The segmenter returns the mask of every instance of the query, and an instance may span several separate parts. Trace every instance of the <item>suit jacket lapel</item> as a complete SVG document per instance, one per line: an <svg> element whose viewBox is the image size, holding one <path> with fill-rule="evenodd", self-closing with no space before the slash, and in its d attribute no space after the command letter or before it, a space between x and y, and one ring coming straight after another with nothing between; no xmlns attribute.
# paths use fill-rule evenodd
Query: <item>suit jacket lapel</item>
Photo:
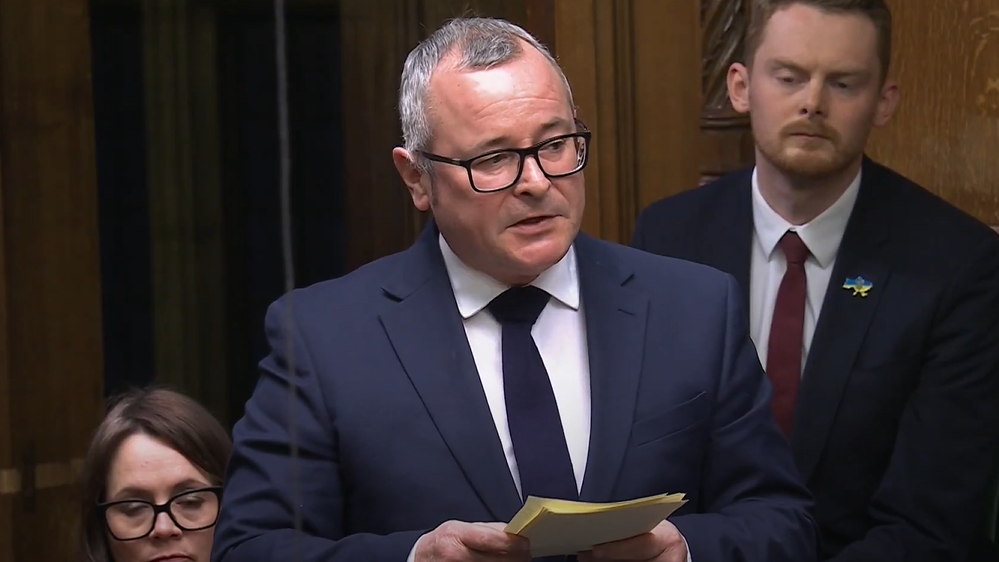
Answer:
<svg viewBox="0 0 999 562"><path fill-rule="evenodd" d="M495 520L508 522L522 505L509 469L474 363L438 244L438 232L432 221L417 243L405 253L393 278L383 289L392 297L400 301L394 309L381 316L381 322L398 357L449 449Z"/></svg>
<svg viewBox="0 0 999 562"><path fill-rule="evenodd" d="M841 243L824 300L805 367L790 439L797 464L804 478L809 479L818 461L827 438L855 359L888 281L890 269L883 257L882 246L888 238L887 215L879 201L885 186L878 185L877 171L865 162L860 191ZM846 280L861 277L872 284L865 297L845 287Z"/></svg>
<svg viewBox="0 0 999 562"><path fill-rule="evenodd" d="M750 273L753 235L752 190L751 184L752 170L739 173L731 178L727 184L718 186L720 196L712 205L717 212L699 229L703 238L701 254L697 260L735 276L741 289L744 304L749 305Z"/></svg>
<svg viewBox="0 0 999 562"><path fill-rule="evenodd" d="M587 334L590 380L591 410L591 428L587 463L580 496L583 501L608 501L611 497L628 442L633 421L643 353L648 297L627 283L633 275L605 245L581 234L576 243L581 291Z"/></svg>

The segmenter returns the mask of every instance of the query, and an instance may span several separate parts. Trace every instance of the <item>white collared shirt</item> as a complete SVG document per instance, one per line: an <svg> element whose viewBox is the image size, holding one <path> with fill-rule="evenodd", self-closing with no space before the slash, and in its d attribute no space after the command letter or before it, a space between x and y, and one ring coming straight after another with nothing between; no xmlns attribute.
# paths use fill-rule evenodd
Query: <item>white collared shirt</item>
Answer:
<svg viewBox="0 0 999 562"><path fill-rule="evenodd" d="M750 288L750 306L751 336L755 343L761 364L766 367L770 327L779 287L786 269L786 259L777 244L787 230L795 231L811 252L805 263L807 291L802 349L802 369L804 367L841 241L858 194L861 178L859 174L834 204L808 223L796 226L791 224L777 214L764 199L759 189L757 174L755 168L752 177L753 239L751 255Z"/></svg>
<svg viewBox="0 0 999 562"><path fill-rule="evenodd" d="M548 373L558 407L578 490L581 486L586 465L590 432L590 383L586 331L580 296L578 273L574 248L570 248L565 256L531 283L552 296L533 327L532 334ZM452 287L478 373L512 475L519 493L521 489L516 458L508 425L503 383L501 326L485 308L497 296L509 287L484 274L469 267L456 256L442 236L439 242Z"/></svg>

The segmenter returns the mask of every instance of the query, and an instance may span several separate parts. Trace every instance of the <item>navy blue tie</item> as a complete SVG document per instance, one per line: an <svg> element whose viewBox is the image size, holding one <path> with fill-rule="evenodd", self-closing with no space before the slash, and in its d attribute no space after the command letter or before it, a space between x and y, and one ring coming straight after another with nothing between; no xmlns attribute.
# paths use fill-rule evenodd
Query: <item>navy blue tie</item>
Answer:
<svg viewBox="0 0 999 562"><path fill-rule="evenodd" d="M531 333L532 328L551 296L537 287L528 286L509 289L494 299L488 306L490 312L502 326L502 363L507 417L520 480L523 498L533 496L572 500L578 499L576 482L556 401L546 369Z"/></svg>

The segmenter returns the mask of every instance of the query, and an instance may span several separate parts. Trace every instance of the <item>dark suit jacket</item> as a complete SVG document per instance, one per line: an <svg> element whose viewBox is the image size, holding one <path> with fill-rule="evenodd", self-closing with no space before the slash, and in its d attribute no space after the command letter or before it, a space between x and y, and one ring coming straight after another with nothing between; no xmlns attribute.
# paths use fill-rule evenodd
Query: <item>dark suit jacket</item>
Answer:
<svg viewBox="0 0 999 562"><path fill-rule="evenodd" d="M432 225L410 250L371 263L345 277L297 291L273 304L265 324L273 351L261 364L261 379L234 431L234 444L214 546L213 562L297 561L404 562L418 537L448 519L508 522L521 506L473 361ZM808 493L796 473L790 449L769 416L769 388L749 337L737 285L732 277L700 265L664 258L580 235L576 247L589 350L592 401L590 449L580 498L590 501L620 500L667 492L686 492L690 501L671 519L685 536L695 562L801 562L814 558L817 539ZM296 545L292 531L297 506L304 533ZM293 351L297 374L292 380L287 363ZM298 388L289 410L289 380ZM289 443L297 443L297 463L289 455Z"/></svg>
<svg viewBox="0 0 999 562"><path fill-rule="evenodd" d="M822 540L819 557L845 561L965 561L983 539L987 484L999 461L999 237L992 230L889 169L865 159L859 194L840 247L807 360L790 439L796 463L815 497ZM632 245L643 250L711 265L738 278L744 303L748 301L752 233L751 170L746 170L654 204L640 214ZM874 283L866 298L843 288L844 280L858 275Z"/></svg>

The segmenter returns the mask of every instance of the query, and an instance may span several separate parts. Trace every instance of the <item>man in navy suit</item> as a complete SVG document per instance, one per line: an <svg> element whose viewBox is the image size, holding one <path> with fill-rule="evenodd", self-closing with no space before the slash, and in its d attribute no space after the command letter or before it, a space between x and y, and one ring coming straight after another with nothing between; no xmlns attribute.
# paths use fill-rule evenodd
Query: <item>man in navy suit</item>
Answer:
<svg viewBox="0 0 999 562"><path fill-rule="evenodd" d="M523 29L495 19L456 19L434 33L410 54L403 72L399 105L406 144L392 155L416 207L433 213L433 220L413 248L367 265L340 279L293 292L271 306L266 323L272 352L262 363L259 384L234 432L235 443L214 545L214 562L298 561L359 562L529 560L528 540L502 530L529 495L606 503L668 492L684 492L690 502L651 532L580 553L579 560L803 562L814 558L816 535L808 493L797 476L790 451L769 413L769 388L747 332L743 305L734 278L713 269L596 240L578 233L585 203L583 174L591 133L576 119L568 84L554 59Z"/></svg>
<svg viewBox="0 0 999 562"><path fill-rule="evenodd" d="M881 0L762 0L755 3L745 62L731 66L728 90L735 109L750 113L756 145L756 166L652 205L640 215L632 245L652 252L707 264L734 275L741 283L741 298L750 311L751 332L774 389L773 412L789 437L798 468L813 493L821 532L820 558L844 562L878 561L935 562L995 559L984 537L988 484L999 462L999 237L992 230L907 179L862 155L870 128L888 123L898 99L897 87L888 76L891 38L891 14Z"/></svg>

